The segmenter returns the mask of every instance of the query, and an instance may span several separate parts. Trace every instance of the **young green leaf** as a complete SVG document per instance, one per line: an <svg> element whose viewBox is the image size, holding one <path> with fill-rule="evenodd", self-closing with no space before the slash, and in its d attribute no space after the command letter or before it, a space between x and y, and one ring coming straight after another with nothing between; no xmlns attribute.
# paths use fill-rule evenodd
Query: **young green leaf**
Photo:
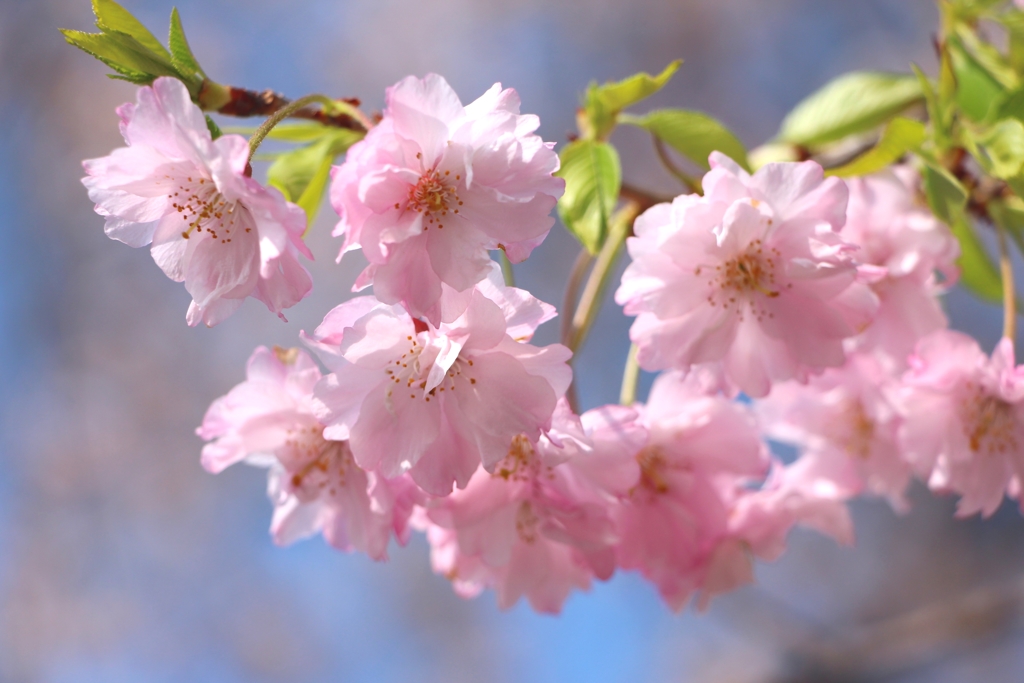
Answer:
<svg viewBox="0 0 1024 683"><path fill-rule="evenodd" d="M280 154L268 169L267 174L268 183L280 189L290 201L296 202L305 209L311 223L321 200L326 183L325 174L329 174L330 167L336 157L341 154L362 137L358 132L343 129L335 129L312 144Z"/></svg>
<svg viewBox="0 0 1024 683"><path fill-rule="evenodd" d="M951 225L954 218L962 213L967 201L967 192L958 180L943 168L929 164L925 167L923 176L926 196L929 206L937 217L944 222Z"/></svg>
<svg viewBox="0 0 1024 683"><path fill-rule="evenodd" d="M330 126L326 126L316 121L284 122L274 127L267 135L267 140L274 140L298 143L309 143L320 139L338 129ZM236 126L227 128L227 132L251 136L256 132L257 127L243 127Z"/></svg>
<svg viewBox="0 0 1024 683"><path fill-rule="evenodd" d="M129 12L113 0L93 0L92 4L97 26L104 33L116 32L125 34L133 38L150 52L170 60L171 55L151 32Z"/></svg>
<svg viewBox="0 0 1024 683"><path fill-rule="evenodd" d="M961 272L960 283L981 299L996 302L1002 300L1002 282L1000 272L983 245L963 211L958 211L949 225L960 243L961 255L957 262Z"/></svg>
<svg viewBox="0 0 1024 683"><path fill-rule="evenodd" d="M659 91L671 78L682 64L682 60L676 60L668 65L659 75L653 76L647 73L639 73L618 82L610 82L603 85L591 84L586 93L584 105L587 126L591 130L580 130L585 136L598 139L605 139L614 127L618 113Z"/></svg>
<svg viewBox="0 0 1024 683"><path fill-rule="evenodd" d="M886 122L923 98L920 81L914 76L871 72L853 72L837 78L801 102L784 120L778 137L780 141L807 146L816 146L839 140L847 136L868 131Z"/></svg>
<svg viewBox="0 0 1024 683"><path fill-rule="evenodd" d="M177 8L172 8L168 44L170 48L172 63L181 75L197 75L206 77L194 56L185 35Z"/></svg>
<svg viewBox="0 0 1024 683"><path fill-rule="evenodd" d="M918 121L897 117L889 123L876 146L843 166L827 170L826 175L845 177L868 175L879 171L898 161L907 153L916 150L923 144L927 137L925 125Z"/></svg>
<svg viewBox="0 0 1024 683"><path fill-rule="evenodd" d="M296 202L305 212L307 216L307 224L306 235L312 226L322 202L323 197L326 191L334 159L334 155L325 155L310 181Z"/></svg>
<svg viewBox="0 0 1024 683"><path fill-rule="evenodd" d="M206 124L213 140L215 140L223 135L223 132L215 121L207 114L205 117Z"/></svg>
<svg viewBox="0 0 1024 683"><path fill-rule="evenodd" d="M154 53L131 36L127 34L115 32L93 34L80 31L60 29L68 43L79 48L100 60L122 75L135 79L133 82L149 83L158 76L179 76L169 61L160 55Z"/></svg>
<svg viewBox="0 0 1024 683"><path fill-rule="evenodd" d="M993 106L1004 97L1005 89L963 46L955 36L950 38L947 44L953 70L956 77L956 93L955 100L958 106L969 119L978 122L985 120Z"/></svg>
<svg viewBox="0 0 1024 683"><path fill-rule="evenodd" d="M561 153L561 167L558 174L566 180L566 189L558 204L559 215L567 228L587 249L591 254L597 254L607 237L609 219L617 203L621 184L621 167L618 154L614 147L605 142L580 139L568 145Z"/></svg>
<svg viewBox="0 0 1024 683"><path fill-rule="evenodd" d="M703 113L677 109L662 109L653 111L643 116L623 114L619 116L619 122L644 128L681 154L705 169L709 168L708 158L712 151L722 152L749 170L746 148L731 131L715 119Z"/></svg>
<svg viewBox="0 0 1024 683"><path fill-rule="evenodd" d="M1000 121L976 140L982 153L978 158L987 171L998 178L1009 179L1019 175L1024 164L1024 123L1017 119L1011 118Z"/></svg>

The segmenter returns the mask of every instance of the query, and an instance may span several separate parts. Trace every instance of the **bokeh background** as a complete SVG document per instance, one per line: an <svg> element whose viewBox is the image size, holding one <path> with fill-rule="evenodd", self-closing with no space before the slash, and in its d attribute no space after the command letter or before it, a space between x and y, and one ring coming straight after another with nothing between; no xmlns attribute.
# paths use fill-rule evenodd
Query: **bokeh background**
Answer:
<svg viewBox="0 0 1024 683"><path fill-rule="evenodd" d="M270 543L264 471L238 467L212 478L199 467L200 440L192 434L208 404L243 378L245 359L258 344L293 345L347 294L361 263L357 257L337 266L328 208L312 231L316 292L280 322L254 301L214 330L185 327L186 291L163 276L147 254L107 239L80 182L80 159L101 156L120 144L113 107L134 97L132 85L105 79L102 65L64 43L56 28L91 28L89 0L0 0L0 682L84 682L527 681L752 681L1020 681L1024 665L1021 622L1024 521L1010 504L988 521L952 519L953 502L913 490L914 511L900 518L879 500L854 503L859 538L856 550L798 531L781 561L758 567L758 583L714 602L707 613L671 614L639 577L625 573L569 600L560 618L534 615L525 604L501 613L490 594L464 602L430 571L426 544L419 537L383 564L333 551L317 538L283 550ZM360 97L373 110L383 106L383 89L407 74L442 73L468 102L497 80L520 91L525 110L540 114L544 138L563 142L573 129L578 95L588 82L659 70L677 56L687 60L677 78L650 103L703 109L726 121L751 147L771 138L786 110L830 78L850 69L906 70L910 60L934 71L931 37L938 15L929 0L318 0L178 0L190 42L208 73L221 82L297 96L311 92ZM589 407L616 399L629 322L610 304L577 363L582 402ZM516 268L519 283L557 304L576 244L558 227L530 261ZM672 194L674 182L661 171L644 134L617 133L628 182ZM990 349L1000 331L999 313L955 291L946 298L954 326L972 331ZM167 0L122 0L151 28L163 33L171 6ZM553 342L556 323L538 337Z"/></svg>

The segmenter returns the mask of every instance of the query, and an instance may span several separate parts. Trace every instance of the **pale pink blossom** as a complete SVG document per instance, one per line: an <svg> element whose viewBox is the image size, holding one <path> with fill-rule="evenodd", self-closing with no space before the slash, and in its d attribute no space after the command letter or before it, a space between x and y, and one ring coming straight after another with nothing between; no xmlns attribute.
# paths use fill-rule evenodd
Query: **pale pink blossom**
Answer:
<svg viewBox="0 0 1024 683"><path fill-rule="evenodd" d="M408 538L408 521L414 504L421 502L423 497L412 483L401 478L390 480L356 466L347 442L325 440L322 426L313 413L313 390L322 373L304 351L259 347L248 362L247 379L211 405L197 434L209 442L203 449L202 464L214 474L239 461L270 468L268 492L275 506L271 530L276 543L287 544L320 531L331 545L343 550L359 550L378 560L387 558L387 546L392 534L403 544Z"/></svg>
<svg viewBox="0 0 1024 683"><path fill-rule="evenodd" d="M448 495L454 484L463 489L480 464L490 471L506 455L511 440L521 433L534 442L550 424L557 400L565 391L572 377L566 362L572 353L559 344L539 348L526 342L539 324L554 315L554 309L521 291L486 281L474 289L461 316L436 328L410 316L402 307L383 304L371 297L354 298L331 311L309 341L332 372L317 385L318 412L327 426L324 433L328 439L348 440L357 464L368 470L378 469L389 478L408 472L423 489L435 495Z"/></svg>
<svg viewBox="0 0 1024 683"><path fill-rule="evenodd" d="M150 86L139 89L137 104L126 104L119 108L122 134L128 146L114 151L110 156L84 161L87 176L83 180L99 214L106 217L106 235L137 248L150 244L153 258L172 280L183 283L193 299L186 316L189 324L215 325L236 311L246 297L253 296L278 315L311 292L311 278L297 255L313 258L301 239L307 223L302 209L286 201L277 189L264 187L246 175L249 151L245 138L229 134L212 141L203 115L179 79L159 78Z"/></svg>
<svg viewBox="0 0 1024 683"><path fill-rule="evenodd" d="M861 247L855 256L859 262L871 266L871 287L881 301L878 314L867 330L853 341L853 346L885 354L886 359L899 371L906 369L906 359L920 338L948 325L937 296L954 283L959 274L955 262L960 252L959 243L947 226L938 221L917 195L918 175L911 167L901 166L872 176L848 179L850 197L846 224L840 234L842 238Z"/></svg>
<svg viewBox="0 0 1024 683"><path fill-rule="evenodd" d="M562 401L548 436L535 443L521 435L513 439L504 458L494 467L493 474L479 468L466 488L427 504L428 538L433 546L434 566L456 583L458 593L473 592L482 587L494 587L501 608L508 608L525 595L537 611L557 613L573 588L587 589L592 578L609 579L615 568L614 544L617 539L611 514L612 508L637 480L639 472L633 454L642 446L646 435L631 409L609 405L576 418ZM444 532L430 531L429 526L440 527Z"/></svg>
<svg viewBox="0 0 1024 683"><path fill-rule="evenodd" d="M860 483L839 460L810 453L802 456L788 466L774 461L770 475L759 491L747 491L738 498L730 520L730 534L758 558L769 561L776 560L784 552L786 538L793 526L803 526L827 535L844 545L852 545L854 539L853 526L846 503L858 493Z"/></svg>
<svg viewBox="0 0 1024 683"><path fill-rule="evenodd" d="M341 219L334 234L345 238L341 254L360 247L370 263L356 283L357 290L373 283L375 297L387 304L403 304L414 317L424 317L437 326L444 317L440 304L443 286L463 292L487 276L489 268L488 250L503 249L513 263L522 261L545 238L554 222L550 214L564 188L564 180L552 176L560 164L552 145L533 133L540 124L536 116L519 114L520 101L515 91L496 84L477 100L464 106L447 82L435 73L420 79L408 77L388 89L384 119L348 152L345 163L334 169L330 198Z"/></svg>
<svg viewBox="0 0 1024 683"><path fill-rule="evenodd" d="M854 353L843 367L828 370L803 385L791 382L776 385L769 397L756 403L767 436L802 447L809 457L831 460L845 486L858 492L862 489L887 497L895 509L902 511L907 509L904 493L911 477L911 468L902 456L897 436L902 421L897 393L898 382L886 369L886 364L872 354Z"/></svg>
<svg viewBox="0 0 1024 683"><path fill-rule="evenodd" d="M978 512L987 517L999 507L1005 493L1018 498L1024 467L1024 366L1015 366L1013 343L1004 337L989 359L974 339L956 331L941 330L922 339L910 359L910 368L903 378L905 422L900 434L905 456L933 490L959 493L958 516L967 516Z"/></svg>
<svg viewBox="0 0 1024 683"><path fill-rule="evenodd" d="M769 466L769 457L751 410L720 395L710 394L697 376L685 378L678 372L660 375L653 388L648 403L641 408L642 424L648 428L649 440L635 455L641 473L638 481L622 504L615 508L616 524L620 539L616 554L621 569L638 569L655 584L669 607L680 611L698 592L701 607L710 595L732 589L752 578L751 559L731 533L730 522L733 508L746 491L746 484L762 480Z"/></svg>
<svg viewBox="0 0 1024 683"><path fill-rule="evenodd" d="M766 396L774 382L792 379L802 381L827 367L841 366L845 359L843 341L865 330L879 305L852 257L855 248L837 234L845 219L847 189L839 178L824 178L822 168L814 162L768 164L752 176L717 152L711 156L712 170L703 178L704 196L687 195L649 209L637 219L628 247L632 259L615 297L629 315L637 316L629 336L639 347L639 363L647 370L686 369L695 364L719 363L728 379L750 396Z"/></svg>

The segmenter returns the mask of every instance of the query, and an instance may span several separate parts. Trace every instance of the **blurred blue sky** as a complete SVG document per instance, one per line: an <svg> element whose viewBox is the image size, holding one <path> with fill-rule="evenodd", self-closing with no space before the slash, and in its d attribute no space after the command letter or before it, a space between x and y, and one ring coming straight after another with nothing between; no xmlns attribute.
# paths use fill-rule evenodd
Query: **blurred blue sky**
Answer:
<svg viewBox="0 0 1024 683"><path fill-rule="evenodd" d="M419 537L384 565L334 551L317 538L283 550L271 544L263 471L239 468L211 478L197 464L201 442L192 434L209 402L243 378L245 359L258 344L292 345L347 293L360 267L358 256L336 267L329 209L313 228L315 294L291 310L284 325L251 300L230 320L212 330L185 327L186 293L160 273L147 253L107 240L80 183L80 159L106 154L120 144L113 107L134 97L132 86L105 79L103 66L65 45L55 29L91 27L88 0L2 0L0 9L0 296L0 681L110 682L373 681L769 681L787 666L787 653L811 636L833 633L989 581L1010 578L1023 559L1019 513L1008 509L987 525L951 521L951 502L918 495L915 513L900 520L878 501L856 505L861 547L851 551L809 534L797 534L785 559L759 570L759 585L720 599L707 614L672 615L638 577L624 574L570 599L561 618L536 616L525 605L500 613L491 594L466 602L430 571L426 543ZM178 3L192 46L210 75L223 82L299 95L314 91L361 98L370 109L382 106L384 88L407 74L442 73L468 102L497 80L520 91L525 111L540 114L544 138L563 142L572 130L578 94L591 79L605 80L687 59L677 79L650 103L704 109L723 119L751 146L770 138L788 107L835 75L854 68L904 70L912 59L932 69L930 38L937 16L930 0L523 0L513 4L495 0L183 0ZM577 364L584 406L616 401L628 321L609 304ZM1023 664L1018 633L983 651L889 681L1018 680ZM530 261L516 268L520 284L557 304L576 246L558 227ZM618 133L627 181L668 194L678 191L658 166L643 135ZM950 297L954 321L989 340L998 334L998 312L955 294ZM160 34L166 28L169 2L127 0L123 3ZM556 322L537 339L554 341Z"/></svg>

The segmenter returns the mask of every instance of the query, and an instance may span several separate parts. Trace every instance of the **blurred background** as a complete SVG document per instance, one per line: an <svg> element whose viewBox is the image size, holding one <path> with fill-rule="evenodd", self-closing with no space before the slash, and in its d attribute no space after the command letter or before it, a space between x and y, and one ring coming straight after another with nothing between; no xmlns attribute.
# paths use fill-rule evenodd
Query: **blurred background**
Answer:
<svg viewBox="0 0 1024 683"><path fill-rule="evenodd" d="M362 264L356 256L337 267L330 209L324 209L310 237L316 291L279 322L254 300L216 329L189 329L183 322L189 296L160 272L147 253L107 239L80 182L81 159L102 156L121 144L113 107L134 98L133 86L104 78L104 66L65 44L56 28L92 29L89 0L0 0L0 475L0 682L469 681L684 681L780 683L786 681L1019 681L1023 670L1024 520L1009 504L989 520L954 521L953 502L913 490L914 511L901 518L879 500L854 503L859 541L854 550L800 531L779 563L758 566L757 584L715 601L706 614L673 615L637 575L623 574L569 600L561 617L535 616L525 604L501 613L490 594L464 602L429 567L427 544L419 537L383 564L333 551L317 538L281 550L267 536L270 516L263 471L239 466L213 478L200 468L196 429L209 402L243 379L245 360L257 344L291 345L347 294ZM178 0L189 40L208 73L219 82L299 96L311 92L360 97L370 110L382 107L384 88L407 74L442 73L468 102L497 80L520 91L525 111L541 115L543 137L563 143L574 128L574 111L586 83L659 70L678 56L687 61L673 82L649 104L704 109L728 123L750 147L771 138L786 110L832 77L851 69L906 70L911 60L934 72L931 36L938 17L931 0L435 0ZM583 407L616 401L629 321L610 304L577 363ZM577 245L558 227L530 261L516 268L519 284L557 304ZM617 132L627 182L668 194L677 192L642 133ZM974 333L989 350L1000 333L999 312L955 291L946 297L953 325ZM121 0L156 33L164 33L171 6L166 0ZM556 322L537 337L544 344L556 339Z"/></svg>

